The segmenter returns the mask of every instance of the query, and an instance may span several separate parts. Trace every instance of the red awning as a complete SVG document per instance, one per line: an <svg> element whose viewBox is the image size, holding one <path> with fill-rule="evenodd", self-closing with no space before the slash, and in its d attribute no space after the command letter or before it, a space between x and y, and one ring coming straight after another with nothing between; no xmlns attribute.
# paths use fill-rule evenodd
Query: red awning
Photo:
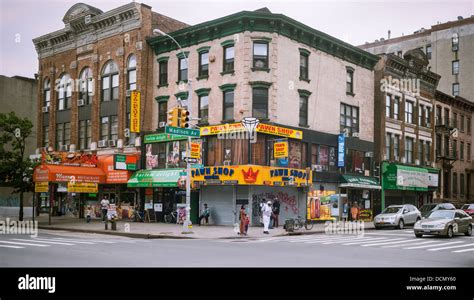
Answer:
<svg viewBox="0 0 474 300"><path fill-rule="evenodd" d="M100 183L106 183L106 178L105 174L100 168L94 167L77 167L67 166L45 165L41 165L36 167L33 175L33 182L69 182L73 179L75 182Z"/></svg>

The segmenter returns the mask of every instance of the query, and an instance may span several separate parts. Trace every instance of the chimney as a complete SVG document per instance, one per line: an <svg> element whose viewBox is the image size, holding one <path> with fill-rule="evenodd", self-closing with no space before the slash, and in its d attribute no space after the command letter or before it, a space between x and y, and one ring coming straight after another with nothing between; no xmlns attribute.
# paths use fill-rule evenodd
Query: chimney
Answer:
<svg viewBox="0 0 474 300"><path fill-rule="evenodd" d="M391 30L388 30L388 39L390 39L391 35Z"/></svg>

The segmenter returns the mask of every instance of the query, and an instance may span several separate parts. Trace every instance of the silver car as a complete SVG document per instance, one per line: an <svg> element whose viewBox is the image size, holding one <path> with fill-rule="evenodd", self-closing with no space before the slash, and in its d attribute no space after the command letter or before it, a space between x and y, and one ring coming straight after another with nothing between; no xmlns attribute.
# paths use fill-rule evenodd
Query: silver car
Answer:
<svg viewBox="0 0 474 300"><path fill-rule="evenodd" d="M416 237L421 237L424 235L435 235L444 236L451 238L458 233L463 233L467 236L472 236L472 217L463 211L461 210L435 210L428 217L416 223L414 227L414 232Z"/></svg>
<svg viewBox="0 0 474 300"><path fill-rule="evenodd" d="M421 214L419 210L413 205L409 204L403 205L393 205L389 206L383 210L380 214L375 216L374 221L374 225L376 229L380 229L384 227L393 227L403 229L405 225L410 224L414 224L420 220L421 220Z"/></svg>

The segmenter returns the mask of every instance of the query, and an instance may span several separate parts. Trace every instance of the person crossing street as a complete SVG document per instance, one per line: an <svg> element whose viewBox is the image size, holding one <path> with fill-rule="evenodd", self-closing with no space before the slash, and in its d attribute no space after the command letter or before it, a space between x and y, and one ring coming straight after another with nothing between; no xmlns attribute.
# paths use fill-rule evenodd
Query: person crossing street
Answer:
<svg viewBox="0 0 474 300"><path fill-rule="evenodd" d="M271 205L272 205L271 201L268 201L267 203L263 205L262 210L263 219L264 229L264 234L269 234L268 230L269 230L270 219L272 214L272 210Z"/></svg>

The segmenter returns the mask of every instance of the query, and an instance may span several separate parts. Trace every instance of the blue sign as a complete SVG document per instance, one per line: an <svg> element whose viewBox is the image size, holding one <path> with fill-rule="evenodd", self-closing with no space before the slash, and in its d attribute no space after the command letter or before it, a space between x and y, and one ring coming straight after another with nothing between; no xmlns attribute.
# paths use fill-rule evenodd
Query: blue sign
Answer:
<svg viewBox="0 0 474 300"><path fill-rule="evenodd" d="M338 167L344 167L344 165L345 159L344 161L345 155L345 138L344 134L340 134L338 137Z"/></svg>
<svg viewBox="0 0 474 300"><path fill-rule="evenodd" d="M289 163L289 159L287 158L278 158L277 161L277 165L280 167L287 167Z"/></svg>

